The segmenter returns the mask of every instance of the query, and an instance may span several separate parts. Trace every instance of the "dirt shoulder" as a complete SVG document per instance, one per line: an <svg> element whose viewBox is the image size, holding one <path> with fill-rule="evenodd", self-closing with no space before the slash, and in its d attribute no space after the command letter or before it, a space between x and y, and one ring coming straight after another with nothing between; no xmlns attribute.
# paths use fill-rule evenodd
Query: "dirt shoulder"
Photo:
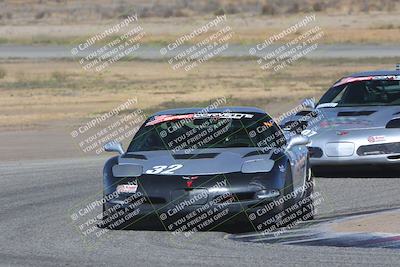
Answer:
<svg viewBox="0 0 400 267"><path fill-rule="evenodd" d="M356 14L340 14L314 13L304 13L266 16L250 14L227 14L225 24L230 26L235 33L229 43L252 44L261 43L271 36L279 33L302 20L307 16L315 15L315 21L309 24L313 27L318 26L324 33L324 37L318 42L327 44L338 43L355 43L359 44L370 43L381 44L390 43L395 44L400 41L400 17L398 12L376 12ZM0 42L14 44L49 44L76 45L120 22L122 18L114 18L95 21L72 22L57 20L53 21L23 22L12 21L0 26ZM198 15L186 17L177 17L161 18L157 17L141 18L135 23L141 26L146 34L141 40L141 43L154 44L167 44L173 42L181 36L189 33L216 18L214 14L208 15ZM279 43L285 43L290 40L292 36L275 41ZM187 43L196 43L202 38L201 36L187 41ZM297 34L301 34L307 29L300 29ZM211 29L209 32L218 31L218 29ZM120 35L126 30L121 29Z"/></svg>
<svg viewBox="0 0 400 267"><path fill-rule="evenodd" d="M135 99L136 103L128 108L121 116L141 109L146 117L159 110L181 107L206 107L218 99L225 99L223 106L255 106L263 109L274 116L278 116L296 107L306 97L319 97L339 77L356 71L392 68L392 59L333 60L302 60L279 72L268 72L261 70L256 62L249 60L209 61L199 66L195 71L187 72L183 70L174 71L167 62L134 61L118 62L103 73L88 73L83 71L77 62L69 61L42 61L14 60L0 61L1 67L7 73L0 81L0 143L2 150L0 160L16 160L24 158L44 158L94 155L91 153L84 153L70 134L80 126L124 103L129 99ZM91 134L95 134L110 123L92 129Z"/></svg>
<svg viewBox="0 0 400 267"><path fill-rule="evenodd" d="M387 233L393 233L400 234L400 210L395 210L393 211L383 212L375 214L367 215L360 217L343 221L333 223L329 226L336 232L345 233L347 232L368 233L374 232Z"/></svg>

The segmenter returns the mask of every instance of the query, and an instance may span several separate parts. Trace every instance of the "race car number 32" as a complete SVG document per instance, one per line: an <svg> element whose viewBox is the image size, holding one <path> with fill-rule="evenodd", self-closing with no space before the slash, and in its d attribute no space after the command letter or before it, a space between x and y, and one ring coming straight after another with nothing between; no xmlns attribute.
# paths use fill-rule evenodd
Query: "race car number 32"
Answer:
<svg viewBox="0 0 400 267"><path fill-rule="evenodd" d="M181 164L173 164L173 165L166 166L168 165L163 165L153 166L152 169L147 170L146 173L147 174L164 174L168 175L170 174L174 174L174 170L175 171L183 167L183 165Z"/></svg>

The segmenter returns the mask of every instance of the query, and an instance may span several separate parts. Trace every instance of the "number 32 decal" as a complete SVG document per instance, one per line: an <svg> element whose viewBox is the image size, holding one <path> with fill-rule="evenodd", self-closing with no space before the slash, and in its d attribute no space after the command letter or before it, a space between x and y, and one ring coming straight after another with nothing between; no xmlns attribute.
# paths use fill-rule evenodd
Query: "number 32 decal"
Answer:
<svg viewBox="0 0 400 267"><path fill-rule="evenodd" d="M152 169L147 170L146 173L147 174L164 174L168 175L170 174L174 174L174 171L183 167L183 165L181 164L175 164L167 166L165 165L153 166Z"/></svg>

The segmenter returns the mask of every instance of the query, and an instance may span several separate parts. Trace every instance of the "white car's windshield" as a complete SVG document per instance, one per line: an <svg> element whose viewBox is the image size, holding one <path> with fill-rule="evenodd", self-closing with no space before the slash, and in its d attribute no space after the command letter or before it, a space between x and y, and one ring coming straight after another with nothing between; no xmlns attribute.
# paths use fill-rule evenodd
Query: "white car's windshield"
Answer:
<svg viewBox="0 0 400 267"><path fill-rule="evenodd" d="M365 80L342 84L331 88L323 95L318 105L322 105L326 107L330 106L334 107L353 106L375 106L400 105L400 80ZM329 106L325 104L330 103Z"/></svg>

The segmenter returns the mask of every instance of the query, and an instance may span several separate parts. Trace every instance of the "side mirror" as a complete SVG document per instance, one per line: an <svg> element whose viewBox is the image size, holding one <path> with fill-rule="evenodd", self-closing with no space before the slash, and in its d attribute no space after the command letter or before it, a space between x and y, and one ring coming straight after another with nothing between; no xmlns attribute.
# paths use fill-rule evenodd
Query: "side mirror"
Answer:
<svg viewBox="0 0 400 267"><path fill-rule="evenodd" d="M104 145L104 150L108 152L117 152L122 155L123 153L124 155L124 151L122 146L121 143L114 141L110 141Z"/></svg>
<svg viewBox="0 0 400 267"><path fill-rule="evenodd" d="M306 145L310 143L310 141L309 137L302 135L296 135L289 139L288 144L286 148L286 150L290 150L292 148L296 146Z"/></svg>
<svg viewBox="0 0 400 267"><path fill-rule="evenodd" d="M307 98L303 100L302 105L303 107L314 110L316 108L316 104L314 99L312 98Z"/></svg>

